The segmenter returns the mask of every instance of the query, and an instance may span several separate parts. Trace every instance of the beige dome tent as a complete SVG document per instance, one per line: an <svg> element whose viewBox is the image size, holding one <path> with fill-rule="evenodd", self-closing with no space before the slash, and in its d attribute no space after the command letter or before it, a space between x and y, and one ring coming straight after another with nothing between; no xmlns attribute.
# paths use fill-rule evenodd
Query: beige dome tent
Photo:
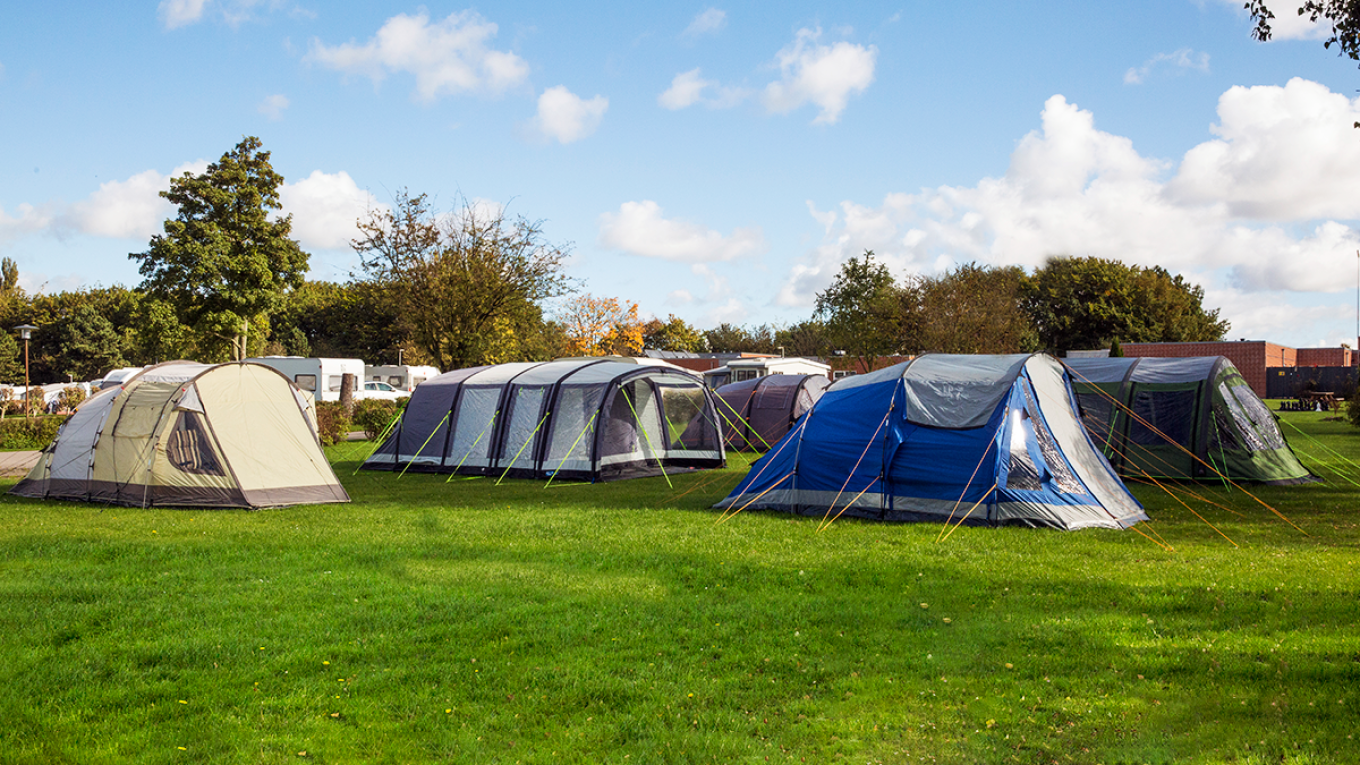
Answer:
<svg viewBox="0 0 1360 765"><path fill-rule="evenodd" d="M31 471L10 493L33 498L93 501L135 506L261 507L350 501L319 446L311 403L287 378L270 368L249 362L212 365L175 361L146 368L116 387L106 388L81 404Z"/></svg>

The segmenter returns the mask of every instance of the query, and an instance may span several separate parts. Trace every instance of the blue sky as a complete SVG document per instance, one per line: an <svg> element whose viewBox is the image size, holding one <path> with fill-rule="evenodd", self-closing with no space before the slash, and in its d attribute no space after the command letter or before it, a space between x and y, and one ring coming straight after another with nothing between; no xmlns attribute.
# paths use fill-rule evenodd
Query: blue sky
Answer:
<svg viewBox="0 0 1360 765"><path fill-rule="evenodd" d="M798 322L845 259L871 248L899 275L934 274L966 261L1034 268L1054 254L1097 255L1185 274L1233 324L1230 335L1303 347L1355 342L1360 208L1360 69L1322 47L1318 34L1281 1L1275 42L1255 43L1240 0L1142 0L1138 2L810 3L631 4L508 2L493 5L205 0L134 3L7 4L0 15L0 254L15 259L30 292L140 282L128 253L142 251L171 210L156 194L177 173L200 170L248 135L259 136L285 180L284 199L298 238L312 255L312 279L345 280L357 263L347 246L356 217L390 202L398 189L429 193L446 210L465 199L542 221L548 239L573 246L569 269L592 295L633 299L647 315L675 314L699 326Z"/></svg>

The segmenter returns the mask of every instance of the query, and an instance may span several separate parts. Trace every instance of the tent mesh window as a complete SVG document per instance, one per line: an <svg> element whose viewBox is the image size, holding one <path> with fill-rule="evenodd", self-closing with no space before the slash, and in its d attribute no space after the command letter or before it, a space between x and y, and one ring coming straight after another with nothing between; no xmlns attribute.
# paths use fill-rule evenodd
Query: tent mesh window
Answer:
<svg viewBox="0 0 1360 765"><path fill-rule="evenodd" d="M603 388L593 386L565 386L560 390L553 412L553 428L543 466L547 470L572 469L588 470L590 466L590 455L598 418L596 413L603 395Z"/></svg>
<svg viewBox="0 0 1360 765"><path fill-rule="evenodd" d="M1033 423L1027 411L1020 410L1011 430L1010 437L1007 482L1007 489L1030 491L1038 491L1043 488L1038 467L1034 462L1026 446L1027 434L1032 431Z"/></svg>
<svg viewBox="0 0 1360 765"><path fill-rule="evenodd" d="M1135 417L1129 428L1129 441L1144 446L1164 445L1168 443L1183 444L1191 443L1194 424L1195 403L1198 395L1194 389L1174 391L1138 391L1134 398L1132 407ZM1149 428L1144 421L1157 430Z"/></svg>
<svg viewBox="0 0 1360 765"><path fill-rule="evenodd" d="M1274 422L1273 417L1265 407L1264 403L1243 383L1229 388L1243 409L1254 424L1256 433L1261 437L1267 449L1283 449L1285 445L1282 435Z"/></svg>
<svg viewBox="0 0 1360 765"><path fill-rule="evenodd" d="M1234 423L1233 415L1229 411L1226 404L1221 401L1215 401L1213 407L1214 427L1210 435L1210 450L1240 450L1248 447L1240 442L1237 434L1238 428Z"/></svg>
<svg viewBox="0 0 1360 765"><path fill-rule="evenodd" d="M701 385L659 383L658 388L661 394L662 409L665 415L669 449L675 450L701 449L716 438L712 427L691 428L692 423L699 422L711 426L711 419L706 416L706 401Z"/></svg>
<svg viewBox="0 0 1360 765"><path fill-rule="evenodd" d="M1038 408L1029 385L1023 386L1026 401L1026 414L1033 428L1044 460L1051 475L1054 486L1060 493L1077 494L1086 494L1084 487L1071 470L1055 440L1044 421L1038 415Z"/></svg>
<svg viewBox="0 0 1360 765"><path fill-rule="evenodd" d="M1258 431L1257 425L1239 403L1240 399L1232 393L1226 383L1220 383L1219 388L1222 399L1231 419L1236 425L1236 429L1245 442L1245 447L1250 451L1259 451L1268 448L1266 442Z"/></svg>
<svg viewBox="0 0 1360 765"><path fill-rule="evenodd" d="M202 475L221 476L225 474L214 452L209 438L200 416L195 412L184 411L180 413L168 440L166 448L167 456L174 467L183 472Z"/></svg>
<svg viewBox="0 0 1360 765"><path fill-rule="evenodd" d="M609 415L602 436L599 453L602 461L617 461L626 455L639 457L648 464L655 464L656 450L661 429L655 400L650 385L641 380L624 384L618 388L609 405Z"/></svg>

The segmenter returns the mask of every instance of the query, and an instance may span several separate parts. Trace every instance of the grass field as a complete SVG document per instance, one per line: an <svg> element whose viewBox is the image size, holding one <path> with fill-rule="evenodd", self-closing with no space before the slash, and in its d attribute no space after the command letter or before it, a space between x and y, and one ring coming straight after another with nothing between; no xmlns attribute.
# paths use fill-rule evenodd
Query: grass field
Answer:
<svg viewBox="0 0 1360 765"><path fill-rule="evenodd" d="M722 524L710 506L745 470L741 457L725 472L590 486L360 472L353 443L331 450L353 504L250 512L133 509L0 498L0 763L408 763L972 762L1033 763L1339 763L1360 761L1360 578L1359 471L1323 448L1360 463L1360 432L1312 413L1291 413L1287 434L1300 451L1346 468L1349 479L1317 466L1329 483L1253 490L1302 530L1292 528L1246 494L1197 487L1224 508L1191 500L1192 511L1153 487L1136 487L1169 551L1134 532L963 528L939 543L940 526L840 522L818 533L818 519L748 511Z"/></svg>

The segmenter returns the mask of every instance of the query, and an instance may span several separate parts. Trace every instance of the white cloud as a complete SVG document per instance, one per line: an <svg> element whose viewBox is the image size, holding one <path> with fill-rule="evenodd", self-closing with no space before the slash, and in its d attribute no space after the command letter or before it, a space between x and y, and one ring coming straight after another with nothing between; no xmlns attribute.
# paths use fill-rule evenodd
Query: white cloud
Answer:
<svg viewBox="0 0 1360 765"><path fill-rule="evenodd" d="M285 96L281 94L275 94L267 97L258 105L257 110L271 120L277 120L281 119L283 113L290 105L290 100Z"/></svg>
<svg viewBox="0 0 1360 765"><path fill-rule="evenodd" d="M358 186L345 171L329 174L316 169L307 177L296 183L283 185L280 190L280 201L284 214L292 214L292 235L307 249L348 249L351 240L360 235L355 222L367 217L369 213L384 207L373 195Z"/></svg>
<svg viewBox="0 0 1360 765"><path fill-rule="evenodd" d="M671 87L657 97L658 103L666 109L675 110L686 108L700 102L710 108L728 108L742 102L749 94L744 89L724 86L717 82L703 79L698 68L677 75L672 81Z"/></svg>
<svg viewBox="0 0 1360 765"><path fill-rule="evenodd" d="M1155 70L1170 70L1175 74L1182 74L1188 70L1195 70L1205 73L1209 72L1209 55L1205 53L1197 53L1187 47L1171 53L1158 53L1139 67L1131 68L1125 73L1124 80L1125 84L1141 84Z"/></svg>
<svg viewBox="0 0 1360 765"><path fill-rule="evenodd" d="M158 7L159 14L166 29L174 29L196 23L201 20L208 0L162 0Z"/></svg>
<svg viewBox="0 0 1360 765"><path fill-rule="evenodd" d="M64 234L70 232L104 238L145 240L162 231L163 221L175 215L175 208L170 202L159 196L159 192L169 189L171 179L186 173L198 174L205 171L208 163L201 159L177 167L170 175L163 175L154 170L147 170L120 181L105 182L90 196L69 206L54 221L56 232Z"/></svg>
<svg viewBox="0 0 1360 765"><path fill-rule="evenodd" d="M1093 115L1055 95L1044 104L1042 128L1019 141L1005 176L983 179L971 187L940 187L913 194L889 194L876 207L845 201L825 212L808 203L811 215L825 230L823 241L792 267L776 301L787 306L809 307L846 259L871 248L896 273L935 273L966 261L1035 268L1054 255L1097 256L1144 266L1160 265L1175 273L1192 274L1209 288L1259 295L1324 293L1349 289L1336 275L1353 273L1360 234L1342 221L1360 218L1360 151L1351 147L1355 105L1315 84L1299 80L1280 88L1233 88L1221 100L1218 137L1188 151L1178 167L1139 155L1129 139L1097 130Z"/></svg>
<svg viewBox="0 0 1360 765"><path fill-rule="evenodd" d="M813 124L835 124L852 94L862 93L873 82L877 53L876 46L861 46L842 41L831 45L818 44L822 30L801 29L793 41L776 55L782 79L767 86L764 92L764 101L768 111L784 114L810 103L818 107L820 111Z"/></svg>
<svg viewBox="0 0 1360 765"><path fill-rule="evenodd" d="M171 179L187 173L199 174L207 170L207 161L197 160L178 167L167 176L153 170L142 171L124 180L106 182L85 199L66 206L50 205L43 209L21 204L15 217L0 209L0 241L34 233L44 232L63 237L73 234L111 239L149 240L151 236L162 232L164 221L175 216L175 207L158 193L169 188ZM293 214L292 234L306 249L348 249L350 240L359 234L354 223L372 210L384 207L371 194L359 188L348 174L313 171L309 176L295 183L285 183L279 191L283 214Z"/></svg>
<svg viewBox="0 0 1360 765"><path fill-rule="evenodd" d="M684 32L683 36L695 37L720 31L726 24L726 15L725 11L709 7L696 16Z"/></svg>
<svg viewBox="0 0 1360 765"><path fill-rule="evenodd" d="M663 217L661 207L652 200L623 203L618 212L603 213L600 217L599 243L603 246L643 256L693 264L730 260L763 252L766 246L760 227L739 228L727 236L697 224Z"/></svg>
<svg viewBox="0 0 1360 765"><path fill-rule="evenodd" d="M0 243L4 243L47 228L52 223L52 216L49 211L24 203L17 206L14 214L8 213L0 206Z"/></svg>
<svg viewBox="0 0 1360 765"><path fill-rule="evenodd" d="M487 44L499 28L471 10L453 14L431 25L428 13L423 10L413 16L400 14L387 20L372 39L362 45L352 42L331 47L313 39L307 60L349 74L364 75L379 83L391 72L404 72L415 76L417 98L429 103L441 96L473 92L500 93L525 81L529 71L527 63L514 53L489 49Z"/></svg>
<svg viewBox="0 0 1360 765"><path fill-rule="evenodd" d="M563 144L571 143L586 137L595 132L608 108L608 99L599 95L587 100L573 94L564 86L555 86L544 91L538 99L538 110L533 120L533 128L543 136Z"/></svg>
<svg viewBox="0 0 1360 765"><path fill-rule="evenodd" d="M1187 153L1179 172L1167 191L1186 203L1225 202L1235 216L1271 220L1308 220L1321 217L1360 218L1360 141L1353 123L1360 121L1360 99L1352 100L1317 83L1295 77L1284 86L1233 87L1220 97L1218 109L1219 123L1211 129L1218 139L1203 143Z"/></svg>
<svg viewBox="0 0 1360 765"><path fill-rule="evenodd" d="M692 105L700 100L704 90L715 83L705 80L701 77L699 67L695 69L679 74L672 80L671 87L661 94L658 98L658 103L665 108L672 110L682 109Z"/></svg>

